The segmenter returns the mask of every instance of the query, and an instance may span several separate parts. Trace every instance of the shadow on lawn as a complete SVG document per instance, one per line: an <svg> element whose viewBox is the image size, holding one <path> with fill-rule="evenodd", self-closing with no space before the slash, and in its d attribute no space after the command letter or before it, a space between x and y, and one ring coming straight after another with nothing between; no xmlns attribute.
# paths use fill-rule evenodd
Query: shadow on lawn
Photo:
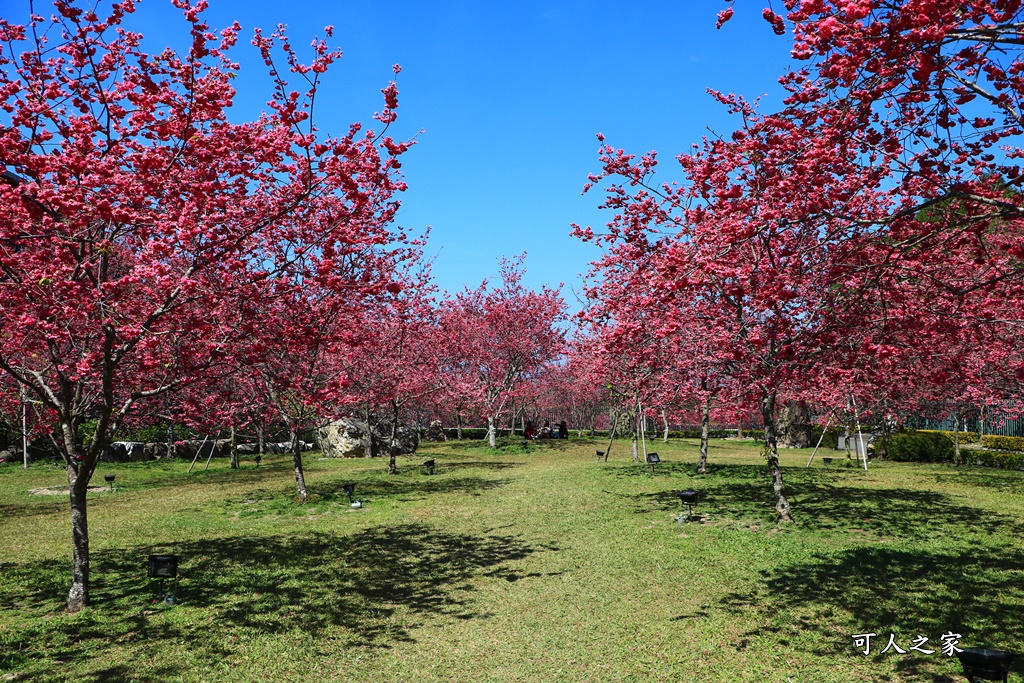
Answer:
<svg viewBox="0 0 1024 683"><path fill-rule="evenodd" d="M845 484L845 480L854 481L858 474L800 469L786 470L787 494L793 509L796 528L815 531L864 533L891 538L920 540L961 532L1024 533L1024 524L1014 517L965 504L967 499L938 492L898 488L867 488ZM773 515L774 497L764 467L742 465L738 466L721 466L704 478L693 476L677 479L677 489L693 488L702 492L699 511L715 518L760 522ZM680 500L672 489L657 492L633 495L638 512L666 511L675 512L681 510Z"/></svg>
<svg viewBox="0 0 1024 683"><path fill-rule="evenodd" d="M865 656L854 646L853 634L876 633L870 656L899 657L894 668L917 681L952 682L947 673L963 674L958 662L941 653L941 636L950 632L963 635L960 647L987 646L1019 652L1024 648L1024 622L1020 618L1020 606L1024 598L1024 550L1011 545L988 546L972 540L941 551L909 550L878 546L862 547L815 556L811 561L762 572L754 590L730 594L721 601L726 610L749 617L750 610L756 610L760 626L743 634L735 648L755 647L753 640L766 637L784 647L803 647L820 656ZM896 637L896 644L908 651L906 655L880 655L892 632ZM916 636L930 638L923 646L936 652L928 655L907 650ZM1024 671L1020 659L1012 670Z"/></svg>
<svg viewBox="0 0 1024 683"><path fill-rule="evenodd" d="M560 550L552 544L529 544L516 535L491 532L481 535L448 533L419 523L373 528L346 537L317 533L288 536L197 540L155 550L143 547L94 553L93 611L64 622L65 643L52 647L63 639L30 630L20 634L16 649L30 654L50 647L43 657L65 661L91 658L100 666L105 650L131 644L132 650L155 650L186 641L201 659L215 660L228 655L234 634L280 634L295 630L314 636L324 631L339 632L349 646L387 647L396 642L414 642L413 632L430 618L474 619L482 617L469 597L474 579L487 576L513 582L526 578L509 565L536 553ZM198 619L161 619L158 608L143 610L156 594L156 583L145 580L145 557L151 552L172 552L182 557L177 608L200 608L204 616ZM16 586L5 607L53 599L53 570L45 565L2 565L0 569ZM112 680L113 671L97 672L95 680Z"/></svg>
<svg viewBox="0 0 1024 683"><path fill-rule="evenodd" d="M311 491L326 501L348 501L343 489L346 483L356 483L354 497L369 502L383 498L403 497L409 500L421 500L431 494L440 494L460 492L470 493L474 495L506 485L510 479L490 479L479 477L446 477L434 475L410 480L393 478L360 480L356 479L337 480L317 483L310 486Z"/></svg>

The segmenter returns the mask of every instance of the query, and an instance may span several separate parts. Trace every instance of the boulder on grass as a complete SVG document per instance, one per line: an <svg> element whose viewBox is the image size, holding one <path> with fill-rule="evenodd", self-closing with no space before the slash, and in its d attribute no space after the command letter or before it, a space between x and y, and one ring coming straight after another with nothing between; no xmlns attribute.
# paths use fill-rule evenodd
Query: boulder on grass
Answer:
<svg viewBox="0 0 1024 683"><path fill-rule="evenodd" d="M354 418L343 418L318 429L316 434L319 445L325 457L363 457L367 455L365 451L367 429L365 421ZM415 429L399 426L397 434L396 454L414 453L418 447L419 437ZM386 455L390 453L391 424L382 423L374 427L372 437L377 455Z"/></svg>

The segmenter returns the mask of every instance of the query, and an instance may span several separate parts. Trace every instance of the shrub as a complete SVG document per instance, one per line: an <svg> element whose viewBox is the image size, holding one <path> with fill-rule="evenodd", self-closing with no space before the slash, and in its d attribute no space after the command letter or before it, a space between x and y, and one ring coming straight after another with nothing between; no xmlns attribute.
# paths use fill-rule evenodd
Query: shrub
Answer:
<svg viewBox="0 0 1024 683"><path fill-rule="evenodd" d="M977 443L979 440L979 435L977 432L961 431L959 433L959 442L962 444ZM920 433L936 433L941 434L952 440L954 439L954 431L926 430L915 430Z"/></svg>
<svg viewBox="0 0 1024 683"><path fill-rule="evenodd" d="M995 435L986 435L981 438L982 444L985 448L1000 449L1011 451L1024 451L1024 437L1001 436Z"/></svg>
<svg viewBox="0 0 1024 683"><path fill-rule="evenodd" d="M697 439L701 438L701 431L698 427L697 429L686 429L681 431L677 430L669 430L669 438L684 438ZM715 429L709 429L709 438L714 439L723 439L735 435L735 430ZM659 437L663 432L658 432Z"/></svg>
<svg viewBox="0 0 1024 683"><path fill-rule="evenodd" d="M1002 469L1024 470L1024 453L1018 453L991 451L971 451L968 456L971 462L976 465L991 467Z"/></svg>
<svg viewBox="0 0 1024 683"><path fill-rule="evenodd" d="M874 449L876 454L886 452L888 460L907 462L941 462L952 461L954 456L954 443L943 434L935 432L918 432L894 433L881 440Z"/></svg>
<svg viewBox="0 0 1024 683"><path fill-rule="evenodd" d="M816 445L820 442L823 446L830 448L836 448L838 443L838 439L843 430L835 426L831 426L826 430L822 425L812 425L812 445ZM824 438L821 437L824 432Z"/></svg>

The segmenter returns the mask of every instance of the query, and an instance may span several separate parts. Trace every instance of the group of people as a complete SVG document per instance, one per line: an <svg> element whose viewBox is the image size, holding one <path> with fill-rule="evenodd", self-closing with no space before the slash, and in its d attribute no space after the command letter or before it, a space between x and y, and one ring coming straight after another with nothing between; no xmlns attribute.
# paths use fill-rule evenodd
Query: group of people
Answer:
<svg viewBox="0 0 1024 683"><path fill-rule="evenodd" d="M527 421L524 433L527 439L550 438L568 439L568 430L567 423L564 419L554 427L551 426L549 421L545 420L544 424L538 432L532 421Z"/></svg>

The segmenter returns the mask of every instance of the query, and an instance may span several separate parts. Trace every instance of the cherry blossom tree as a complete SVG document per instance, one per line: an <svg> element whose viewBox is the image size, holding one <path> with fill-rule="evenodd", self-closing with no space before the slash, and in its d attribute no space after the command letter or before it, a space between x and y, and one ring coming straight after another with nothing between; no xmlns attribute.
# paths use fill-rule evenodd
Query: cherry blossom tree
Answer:
<svg viewBox="0 0 1024 683"><path fill-rule="evenodd" d="M542 371L547 365L559 357L563 350L564 334L557 325L564 319L564 302L557 291L545 287L540 292L529 290L522 284L522 273L519 267L523 257L501 263L501 286L492 288L486 281L474 290L467 289L444 301L440 313L440 327L446 341L445 373L457 382L460 390L486 417L488 426L488 442L491 448L497 448L497 425L499 417L508 407L523 379Z"/></svg>
<svg viewBox="0 0 1024 683"><path fill-rule="evenodd" d="M0 129L0 162L7 167L0 188L0 314L8 323L0 347L0 369L45 406L58 429L57 446L65 460L70 491L74 557L68 609L75 612L88 604L90 563L85 490L109 436L139 404L237 364L233 355L256 321L235 319L239 300L261 301L266 283L289 258L282 247L315 245L327 264L337 244L375 243L397 206L392 196L404 187L396 172L407 145L354 125L340 138L320 135L311 119L321 76L341 54L321 40L314 41L312 63L303 65L280 30L254 36L275 85L268 111L253 122L231 123L227 116L235 95L230 81L239 68L229 57L241 28L236 24L216 33L201 18L207 3L175 0L192 41L184 55L168 49L154 56L141 51L141 37L125 24L135 7L131 0L112 5L106 16L67 0L57 0L53 19L32 15L24 26L0 19L0 88L3 123ZM398 92L393 84L384 89L384 109L376 116L385 126L394 119ZM89 446L82 448L75 433L88 415L96 420ZM293 92L275 62L280 54L303 88Z"/></svg>

